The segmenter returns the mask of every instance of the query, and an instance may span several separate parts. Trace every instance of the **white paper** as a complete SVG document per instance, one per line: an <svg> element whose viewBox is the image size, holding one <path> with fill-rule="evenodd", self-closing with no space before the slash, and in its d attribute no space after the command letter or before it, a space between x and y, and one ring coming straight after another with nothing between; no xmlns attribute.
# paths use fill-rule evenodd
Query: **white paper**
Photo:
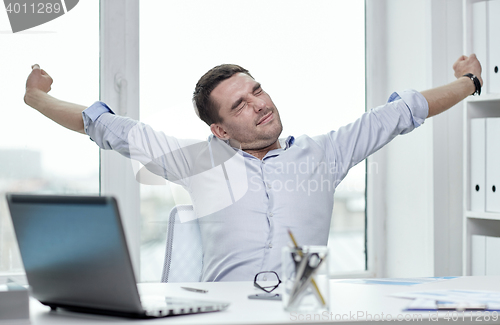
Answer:
<svg viewBox="0 0 500 325"><path fill-rule="evenodd" d="M349 279L338 281L340 283L364 284L379 285L397 285L408 286L428 283L433 282L448 280L456 278L457 277L423 277L421 278L390 278L356 279Z"/></svg>
<svg viewBox="0 0 500 325"><path fill-rule="evenodd" d="M432 300L436 301L455 302L474 302L481 303L489 305L492 304L496 304L500 307L500 292L494 291L466 290L431 290L429 291L424 291L408 292L392 294L391 296L402 298L413 299L419 299L417 298Z"/></svg>
<svg viewBox="0 0 500 325"><path fill-rule="evenodd" d="M479 306L487 306L486 310L500 310L500 303L491 302L487 304L482 303L470 302L469 301L465 302L448 302L438 301L442 304L447 303L452 306L458 310L465 310L469 308L476 308ZM421 311L430 310L437 310L438 308L437 301L427 299L417 298L410 303L406 308L406 310L423 310Z"/></svg>

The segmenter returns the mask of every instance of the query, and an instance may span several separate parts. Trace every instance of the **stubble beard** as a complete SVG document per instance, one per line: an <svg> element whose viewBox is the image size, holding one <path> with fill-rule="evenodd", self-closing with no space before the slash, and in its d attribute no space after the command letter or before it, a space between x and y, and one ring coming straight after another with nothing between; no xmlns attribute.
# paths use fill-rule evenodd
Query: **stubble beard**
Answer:
<svg viewBox="0 0 500 325"><path fill-rule="evenodd" d="M280 119L278 125L268 132L268 133L256 138L252 139L248 139L243 143L241 145L243 150L257 150L264 149L273 145L279 138L282 132L283 127Z"/></svg>

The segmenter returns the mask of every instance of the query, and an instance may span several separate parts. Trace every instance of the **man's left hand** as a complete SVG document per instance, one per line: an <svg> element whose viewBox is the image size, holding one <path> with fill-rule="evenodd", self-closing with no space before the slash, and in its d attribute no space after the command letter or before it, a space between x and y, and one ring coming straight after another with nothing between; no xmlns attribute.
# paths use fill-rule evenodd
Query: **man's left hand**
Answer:
<svg viewBox="0 0 500 325"><path fill-rule="evenodd" d="M483 81L481 75L482 70L481 65L477 58L475 54L472 54L468 57L463 55L454 63L453 68L455 72L454 74L457 79L468 73L471 73L476 76L479 80L482 87Z"/></svg>

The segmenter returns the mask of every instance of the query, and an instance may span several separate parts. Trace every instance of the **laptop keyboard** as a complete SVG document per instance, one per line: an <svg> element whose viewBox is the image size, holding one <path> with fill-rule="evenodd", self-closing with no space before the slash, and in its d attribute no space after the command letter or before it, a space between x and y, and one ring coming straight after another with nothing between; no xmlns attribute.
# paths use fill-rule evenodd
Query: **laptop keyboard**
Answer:
<svg viewBox="0 0 500 325"><path fill-rule="evenodd" d="M183 298L165 297L141 297L142 302L146 316L151 317L163 317L173 315L179 315L188 314L209 312L222 310L228 307L229 303L187 299Z"/></svg>

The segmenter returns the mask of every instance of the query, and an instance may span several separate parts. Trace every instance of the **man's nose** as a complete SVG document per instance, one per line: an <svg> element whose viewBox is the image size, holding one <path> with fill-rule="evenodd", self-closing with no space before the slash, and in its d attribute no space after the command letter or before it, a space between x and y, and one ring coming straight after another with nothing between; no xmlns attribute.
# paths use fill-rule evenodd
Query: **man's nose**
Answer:
<svg viewBox="0 0 500 325"><path fill-rule="evenodd" d="M266 103L263 99L257 98L255 98L254 104L254 108L256 112L257 112L266 108Z"/></svg>

